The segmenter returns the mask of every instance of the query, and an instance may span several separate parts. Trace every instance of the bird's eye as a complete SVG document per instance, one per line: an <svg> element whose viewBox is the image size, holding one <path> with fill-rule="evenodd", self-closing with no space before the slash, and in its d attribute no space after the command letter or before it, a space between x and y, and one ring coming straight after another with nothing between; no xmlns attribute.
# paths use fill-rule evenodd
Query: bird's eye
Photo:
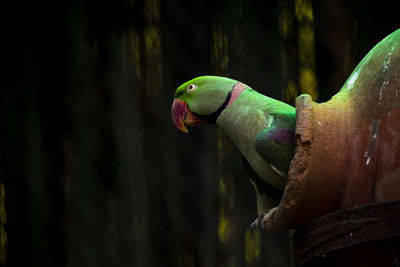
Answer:
<svg viewBox="0 0 400 267"><path fill-rule="evenodd" d="M187 92L190 93L194 92L197 88L197 85L193 84L189 84L187 87Z"/></svg>

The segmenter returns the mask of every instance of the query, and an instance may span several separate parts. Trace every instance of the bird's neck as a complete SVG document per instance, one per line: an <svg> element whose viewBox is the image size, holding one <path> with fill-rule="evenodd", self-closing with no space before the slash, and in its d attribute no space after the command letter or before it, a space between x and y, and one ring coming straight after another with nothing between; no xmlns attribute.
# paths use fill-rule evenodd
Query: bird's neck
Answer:
<svg viewBox="0 0 400 267"><path fill-rule="evenodd" d="M273 111L274 102L280 102L260 94L249 88L237 97L235 101L230 104L220 115L216 122L218 127L223 130L246 158L246 154L252 153L252 146L249 147L249 142L253 142L257 133L269 126L273 119L273 115L269 115L267 110Z"/></svg>
<svg viewBox="0 0 400 267"><path fill-rule="evenodd" d="M244 157L250 162L251 166L260 177L270 177L269 183L278 188L283 188L284 184L282 177L273 172L270 167L261 157L256 150L254 144L258 133L272 125L275 120L276 112L295 112L294 108L284 103L263 95L249 88L242 93L236 100L221 113L216 122L217 126L224 131Z"/></svg>

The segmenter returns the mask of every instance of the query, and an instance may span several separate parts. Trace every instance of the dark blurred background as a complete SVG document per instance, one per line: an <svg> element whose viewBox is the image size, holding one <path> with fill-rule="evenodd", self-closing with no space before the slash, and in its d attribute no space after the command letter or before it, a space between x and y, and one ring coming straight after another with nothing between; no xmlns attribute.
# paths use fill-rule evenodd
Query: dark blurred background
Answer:
<svg viewBox="0 0 400 267"><path fill-rule="evenodd" d="M179 132L171 122L170 113L173 92L182 83L199 75L210 74L227 76L242 81L260 92L292 104L299 93L311 94L314 100L326 101L338 91L355 66L375 44L400 26L398 7L391 1L340 0L336 1L291 0L251 1L116 0L112 1L72 0L67 1L8 1L2 4L1 28L0 131L0 265L13 266L289 266L291 259L287 233L276 235L257 230L249 232L249 225L256 217L255 192L241 167L240 155L225 136L211 125L191 129L188 135Z"/></svg>

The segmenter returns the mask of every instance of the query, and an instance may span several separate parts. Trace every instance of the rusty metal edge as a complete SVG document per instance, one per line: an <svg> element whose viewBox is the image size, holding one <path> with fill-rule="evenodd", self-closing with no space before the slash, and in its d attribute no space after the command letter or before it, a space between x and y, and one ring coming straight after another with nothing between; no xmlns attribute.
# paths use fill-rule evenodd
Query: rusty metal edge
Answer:
<svg viewBox="0 0 400 267"><path fill-rule="evenodd" d="M296 98L296 128L295 135L297 146L296 144L295 154L292 160L287 182L284 193L279 205L270 211L266 218L264 220L264 229L275 233L280 232L288 228L293 227L297 224L296 220L300 205L305 194L302 184L306 174L309 158L309 148L312 138L312 129L311 125L312 121L312 114L313 104L311 96L304 94Z"/></svg>
<svg viewBox="0 0 400 267"><path fill-rule="evenodd" d="M293 237L294 255L294 261L296 266L301 266L309 260L327 252L345 248L354 245L366 242L396 237L400 237L400 199L394 201L374 203L354 207L338 211L313 220L299 227Z"/></svg>

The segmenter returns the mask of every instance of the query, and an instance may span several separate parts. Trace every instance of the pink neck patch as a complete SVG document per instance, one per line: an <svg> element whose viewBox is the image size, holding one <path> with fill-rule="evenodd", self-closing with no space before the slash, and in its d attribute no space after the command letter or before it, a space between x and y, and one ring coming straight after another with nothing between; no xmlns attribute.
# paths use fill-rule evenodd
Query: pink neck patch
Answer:
<svg viewBox="0 0 400 267"><path fill-rule="evenodd" d="M231 95L231 97L227 105L227 107L233 103L240 95L240 94L248 88L248 86L240 82L237 82L234 86Z"/></svg>

